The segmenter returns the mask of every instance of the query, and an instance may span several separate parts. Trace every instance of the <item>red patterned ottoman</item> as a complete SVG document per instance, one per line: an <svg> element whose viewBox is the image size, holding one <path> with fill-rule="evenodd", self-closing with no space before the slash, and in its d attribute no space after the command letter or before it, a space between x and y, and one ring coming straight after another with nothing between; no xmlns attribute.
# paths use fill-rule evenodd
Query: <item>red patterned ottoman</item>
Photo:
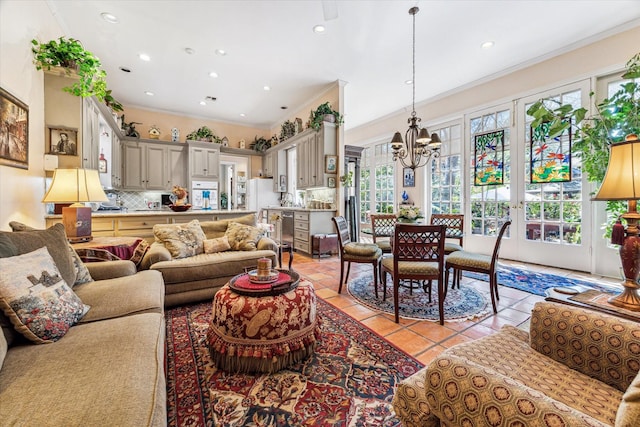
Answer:
<svg viewBox="0 0 640 427"><path fill-rule="evenodd" d="M214 296L212 312L212 319L207 336L211 357L217 367L226 371L250 373L270 373L278 371L302 360L314 352L316 342L320 337L319 320L316 313L316 297L313 286L308 280L300 279L299 286L294 290L275 296L252 297L240 295L232 291L228 284L222 287Z"/></svg>

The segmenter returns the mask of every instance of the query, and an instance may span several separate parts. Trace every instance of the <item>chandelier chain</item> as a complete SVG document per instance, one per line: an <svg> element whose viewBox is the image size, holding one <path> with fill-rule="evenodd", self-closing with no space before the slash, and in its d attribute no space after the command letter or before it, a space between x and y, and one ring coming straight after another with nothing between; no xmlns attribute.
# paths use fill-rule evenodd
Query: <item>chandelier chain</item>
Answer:
<svg viewBox="0 0 640 427"><path fill-rule="evenodd" d="M413 33L412 42L413 46L412 51L412 116L416 116L415 107L415 47L416 43L415 32L416 34L415 28L415 24L416 20L415 13L413 13Z"/></svg>

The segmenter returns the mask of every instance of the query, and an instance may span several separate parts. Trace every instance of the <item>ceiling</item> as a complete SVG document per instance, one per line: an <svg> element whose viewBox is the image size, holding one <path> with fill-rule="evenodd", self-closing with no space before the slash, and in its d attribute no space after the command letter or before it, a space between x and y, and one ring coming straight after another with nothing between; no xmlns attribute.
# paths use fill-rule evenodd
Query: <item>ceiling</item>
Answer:
<svg viewBox="0 0 640 427"><path fill-rule="evenodd" d="M95 1L47 0L67 36L78 39L101 60L115 98L127 107L137 107L263 128L278 125L292 114L281 109L284 105L294 111L311 98L318 96L336 80L345 81L345 128L352 128L400 110L411 111L412 87L404 82L412 78L412 17L407 11L416 4L421 10L416 16L416 103L456 89L541 60L593 40L640 25L640 1L593 0L485 1L315 1L144 1L127 0ZM114 24L100 18L103 11L115 15L119 22ZM311 29L319 23L327 28L323 34L316 34ZM492 49L480 48L484 41L496 42ZM152 59L146 63L138 58L141 53L147 53ZM207 95L218 99L200 105ZM228 53L221 57L214 52L222 48ZM216 79L208 76L213 70L219 75ZM130 69L129 73L121 71L120 66Z"/></svg>

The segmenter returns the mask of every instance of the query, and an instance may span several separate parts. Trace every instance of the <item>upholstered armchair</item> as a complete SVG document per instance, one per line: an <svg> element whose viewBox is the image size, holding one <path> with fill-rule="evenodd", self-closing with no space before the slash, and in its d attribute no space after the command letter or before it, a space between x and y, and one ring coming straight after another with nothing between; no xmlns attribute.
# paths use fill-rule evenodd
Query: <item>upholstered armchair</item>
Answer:
<svg viewBox="0 0 640 427"><path fill-rule="evenodd" d="M496 333L477 340L452 347L434 359L427 367L400 383L393 399L394 410L404 426L528 426L601 426L636 427L640 425L640 322L635 322L590 310L549 302L538 302L533 309L529 333L511 326L506 326Z"/></svg>

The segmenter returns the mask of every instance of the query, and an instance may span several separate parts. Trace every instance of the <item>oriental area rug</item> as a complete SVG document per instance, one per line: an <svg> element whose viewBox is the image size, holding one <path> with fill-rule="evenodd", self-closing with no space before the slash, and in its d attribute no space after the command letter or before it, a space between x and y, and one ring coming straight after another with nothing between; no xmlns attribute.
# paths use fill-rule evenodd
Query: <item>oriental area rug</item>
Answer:
<svg viewBox="0 0 640 427"><path fill-rule="evenodd" d="M422 367L420 363L344 313L318 297L317 308L321 321L322 336L313 356L287 369L270 375L234 374L218 370L212 363L205 339L211 315L211 303L203 303L166 310L167 349L166 360L168 426L399 426L391 402L396 384L415 373Z"/></svg>
<svg viewBox="0 0 640 427"><path fill-rule="evenodd" d="M462 321L479 317L492 313L492 309L488 300L490 297L469 286L461 286L460 289L449 289L444 303L445 319L449 321ZM437 282L433 281L432 298L430 303L428 293L414 283L414 289L410 291L408 287L400 286L399 291L399 317L410 319L439 321L439 314ZM382 296L382 287L379 283L379 298L376 298L374 289L373 274L361 276L348 282L347 287L349 293L362 304L370 308L393 314L394 310L393 293L393 285L391 281L387 280L387 295L384 302Z"/></svg>

